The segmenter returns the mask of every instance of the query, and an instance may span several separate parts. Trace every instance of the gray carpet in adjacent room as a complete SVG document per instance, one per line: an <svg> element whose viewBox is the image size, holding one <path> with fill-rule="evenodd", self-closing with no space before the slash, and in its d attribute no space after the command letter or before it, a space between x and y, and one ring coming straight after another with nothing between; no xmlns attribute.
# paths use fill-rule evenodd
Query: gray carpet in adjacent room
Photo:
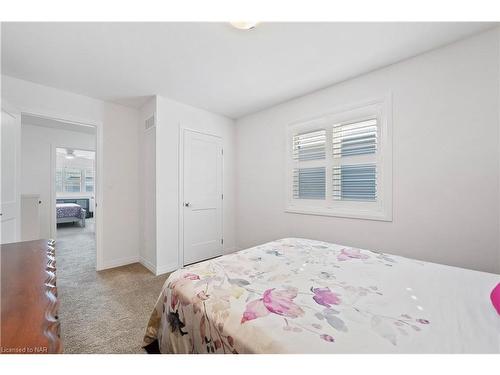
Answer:
<svg viewBox="0 0 500 375"><path fill-rule="evenodd" d="M155 276L144 267L138 263L99 272L95 272L95 252L94 219L89 219L84 229L77 225L66 224L57 230L56 254L58 291L60 302L59 314L61 322L61 333L65 353L145 353L141 346L142 340L149 317L167 275Z"/></svg>

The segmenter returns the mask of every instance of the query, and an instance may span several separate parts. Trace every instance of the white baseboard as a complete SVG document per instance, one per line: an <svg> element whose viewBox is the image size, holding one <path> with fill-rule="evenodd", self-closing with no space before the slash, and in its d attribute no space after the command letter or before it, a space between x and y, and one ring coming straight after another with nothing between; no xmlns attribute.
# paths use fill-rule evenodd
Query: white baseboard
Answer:
<svg viewBox="0 0 500 375"><path fill-rule="evenodd" d="M139 262L146 268L151 272L156 275L156 266L151 262L145 259L144 257L140 257Z"/></svg>
<svg viewBox="0 0 500 375"><path fill-rule="evenodd" d="M129 257L117 259L109 261L103 261L99 270L103 270L122 266L130 264L139 262L139 257L137 256L132 256L134 257Z"/></svg>
<svg viewBox="0 0 500 375"><path fill-rule="evenodd" d="M122 258L110 261L103 262L99 270L99 271L118 267L130 264L137 263L141 264L150 271L157 276L177 270L179 267L177 263L168 264L163 266L159 266L155 267L155 265L144 258L139 256L134 256L132 257Z"/></svg>
<svg viewBox="0 0 500 375"><path fill-rule="evenodd" d="M180 268L178 264L174 263L163 265L156 266L151 262L147 260L143 257L137 256L133 256L135 257L123 258L111 261L105 262L100 270L108 269L139 262L146 268L153 273L158 276L167 273L172 272ZM234 252L240 250L236 247L233 247L224 249L224 254L230 254Z"/></svg>
<svg viewBox="0 0 500 375"><path fill-rule="evenodd" d="M172 263L162 266L157 266L156 269L156 273L155 273L157 276L160 275L167 273L172 272L178 269L179 267L180 266L176 263Z"/></svg>

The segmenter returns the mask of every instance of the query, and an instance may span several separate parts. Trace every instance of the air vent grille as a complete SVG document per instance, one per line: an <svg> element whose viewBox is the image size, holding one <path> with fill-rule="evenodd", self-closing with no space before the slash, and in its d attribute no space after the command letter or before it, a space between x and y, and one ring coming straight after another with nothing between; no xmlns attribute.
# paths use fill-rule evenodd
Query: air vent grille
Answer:
<svg viewBox="0 0 500 375"><path fill-rule="evenodd" d="M155 126L155 114L152 115L152 116L145 120L145 130L149 129Z"/></svg>

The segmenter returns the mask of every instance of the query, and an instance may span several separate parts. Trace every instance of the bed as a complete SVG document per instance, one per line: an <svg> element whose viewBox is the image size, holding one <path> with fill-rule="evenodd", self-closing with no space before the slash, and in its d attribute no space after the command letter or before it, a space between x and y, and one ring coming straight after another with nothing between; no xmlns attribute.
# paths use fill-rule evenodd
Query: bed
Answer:
<svg viewBox="0 0 500 375"><path fill-rule="evenodd" d="M64 223L73 222L79 222L82 227L85 227L86 210L79 205L74 203L56 203L56 220L57 224Z"/></svg>
<svg viewBox="0 0 500 375"><path fill-rule="evenodd" d="M179 353L500 353L500 318L490 302L489 293L500 281L500 275L469 270L420 261L402 257L307 239L287 238L265 244L180 269L169 276L150 317L143 344L148 352Z"/></svg>

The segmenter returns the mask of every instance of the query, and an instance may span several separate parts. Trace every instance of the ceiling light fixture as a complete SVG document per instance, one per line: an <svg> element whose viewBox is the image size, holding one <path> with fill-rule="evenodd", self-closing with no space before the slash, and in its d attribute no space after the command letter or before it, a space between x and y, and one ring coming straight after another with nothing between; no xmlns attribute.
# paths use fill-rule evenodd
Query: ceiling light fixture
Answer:
<svg viewBox="0 0 500 375"><path fill-rule="evenodd" d="M236 28L242 30L250 30L255 28L259 22L230 22L231 25Z"/></svg>
<svg viewBox="0 0 500 375"><path fill-rule="evenodd" d="M66 152L65 158L68 159L74 159L75 157L74 150L70 149L67 149Z"/></svg>

